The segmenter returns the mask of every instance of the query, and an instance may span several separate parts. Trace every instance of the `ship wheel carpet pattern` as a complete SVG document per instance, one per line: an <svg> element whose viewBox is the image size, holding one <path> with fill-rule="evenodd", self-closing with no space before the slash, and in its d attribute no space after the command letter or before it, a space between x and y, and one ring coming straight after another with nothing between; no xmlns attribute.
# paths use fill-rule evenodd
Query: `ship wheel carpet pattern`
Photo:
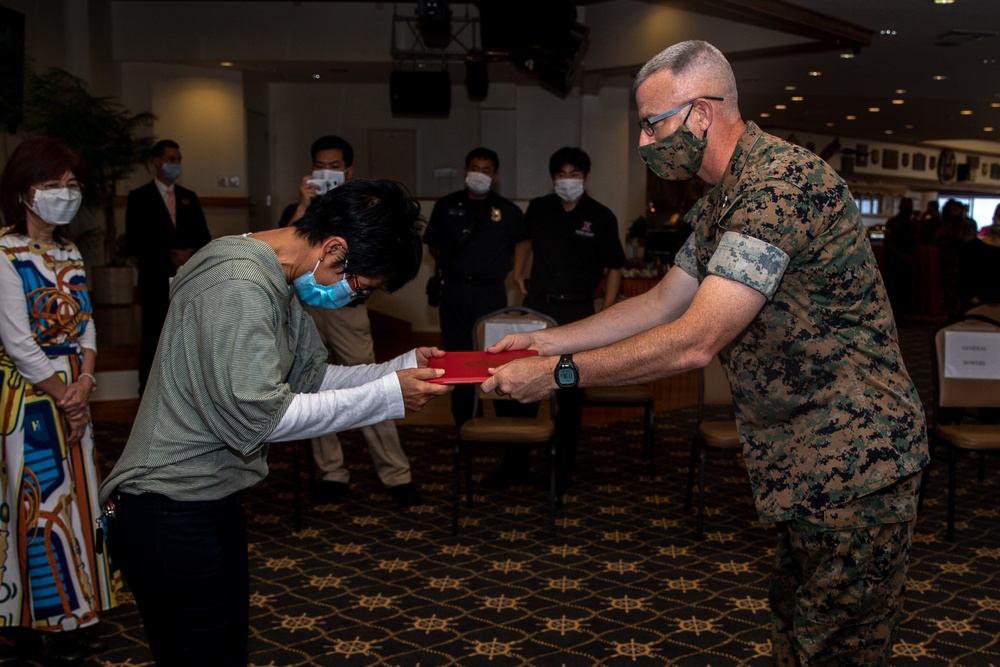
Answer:
<svg viewBox="0 0 1000 667"><path fill-rule="evenodd" d="M773 529L758 522L745 472L731 456L709 460L705 538L696 540L694 516L683 513L688 455L696 411L688 407L657 415L657 476L651 479L640 455L642 428L638 419L584 430L578 456L578 474L559 513L555 538L548 533L546 492L528 484L497 492L477 486L474 508L463 508L460 535L451 536L452 427L400 425L400 435L426 503L400 510L378 482L360 432L343 433L342 441L352 475L351 492L342 503L315 505L304 499L301 531L293 530L294 458L308 453L292 445L271 446L269 478L246 493L251 563L251 666L264 667L311 665L415 667L490 666L678 665L695 667L762 666L771 665L767 589L774 542ZM945 541L946 466L934 466L916 533L905 612L892 664L926 667L1000 665L1000 490L996 464L988 459L984 481L978 481L974 458L961 463L956 542ZM127 601L102 617L109 649L88 663L108 667L152 666L136 607ZM124 444L129 424L96 424L103 469L108 471ZM0 629L0 665L14 665L9 635ZM499 461L486 452L475 460L475 477L491 471ZM915 377L920 360L907 360ZM925 383L930 367L918 369Z"/></svg>

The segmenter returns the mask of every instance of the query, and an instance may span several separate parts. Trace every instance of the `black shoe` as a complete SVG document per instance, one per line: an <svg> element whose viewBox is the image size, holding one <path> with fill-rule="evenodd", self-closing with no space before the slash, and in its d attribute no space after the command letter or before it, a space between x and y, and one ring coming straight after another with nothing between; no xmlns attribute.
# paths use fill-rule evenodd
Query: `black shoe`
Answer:
<svg viewBox="0 0 1000 667"><path fill-rule="evenodd" d="M572 484L572 479L569 477L556 475L555 492L560 499L568 490ZM548 492L550 488L550 479L549 475L540 475L533 478L533 485L540 490Z"/></svg>
<svg viewBox="0 0 1000 667"><path fill-rule="evenodd" d="M311 501L315 504L337 503L342 501L347 494L349 489L348 484L344 482L330 481L323 480L317 483L311 492Z"/></svg>
<svg viewBox="0 0 1000 667"><path fill-rule="evenodd" d="M414 484L412 482L388 487L387 490L397 504L402 507L408 507L422 505L423 501L421 496Z"/></svg>
<svg viewBox="0 0 1000 667"><path fill-rule="evenodd" d="M515 472L502 467L484 476L480 482L483 487L493 490L505 490L514 485L531 483L531 477L529 473L525 472Z"/></svg>
<svg viewBox="0 0 1000 667"><path fill-rule="evenodd" d="M23 659L39 662L45 665L72 665L80 663L84 657L71 633L63 632L49 632L27 631L19 633L16 639L16 649L19 656Z"/></svg>
<svg viewBox="0 0 1000 667"><path fill-rule="evenodd" d="M76 630L72 634L82 651L88 654L92 654L102 652L108 648L108 644L104 638L100 633L98 623L87 627Z"/></svg>

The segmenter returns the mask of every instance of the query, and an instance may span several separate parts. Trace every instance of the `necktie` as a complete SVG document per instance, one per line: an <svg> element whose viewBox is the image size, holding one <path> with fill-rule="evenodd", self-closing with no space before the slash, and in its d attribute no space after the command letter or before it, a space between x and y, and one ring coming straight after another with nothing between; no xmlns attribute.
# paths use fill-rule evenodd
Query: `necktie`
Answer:
<svg viewBox="0 0 1000 667"><path fill-rule="evenodd" d="M176 202L174 190L172 187L167 190L167 200L166 200L168 211L170 215L172 223L176 228Z"/></svg>

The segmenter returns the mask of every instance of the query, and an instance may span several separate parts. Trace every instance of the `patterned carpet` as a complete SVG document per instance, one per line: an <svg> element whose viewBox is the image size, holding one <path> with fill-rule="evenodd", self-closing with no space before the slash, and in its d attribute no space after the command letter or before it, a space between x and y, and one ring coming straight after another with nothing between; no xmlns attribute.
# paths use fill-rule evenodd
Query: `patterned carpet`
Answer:
<svg viewBox="0 0 1000 667"><path fill-rule="evenodd" d="M682 512L693 407L657 415L658 470L653 480L640 458L641 426L637 420L586 430L580 448L578 479L559 514L556 538L547 533L545 492L524 485L501 493L477 488L475 507L466 511L459 537L450 535L452 428L404 425L400 433L427 504L399 511L378 485L360 433L345 433L343 441L353 475L352 494L343 504L313 506L306 499L301 532L293 531L293 446L272 448L270 477L246 494L251 536L252 612L251 665L262 666L326 665L412 667L662 665L709 667L770 665L766 590L773 543L772 529L757 522L745 474L730 457L711 461L705 539L696 542L693 517ZM905 616L893 666L1000 666L1000 494L995 467L988 460L986 480L978 482L972 459L962 466L956 543L944 541L946 469L934 468L918 527ZM103 617L111 648L89 663L106 667L152 665L134 604L124 604ZM930 326L911 326L902 330L908 365L928 397ZM111 466L127 435L127 424L97 424L104 466ZM475 463L476 475L490 471L497 461L484 451ZM0 665L13 665L8 637L0 637Z"/></svg>

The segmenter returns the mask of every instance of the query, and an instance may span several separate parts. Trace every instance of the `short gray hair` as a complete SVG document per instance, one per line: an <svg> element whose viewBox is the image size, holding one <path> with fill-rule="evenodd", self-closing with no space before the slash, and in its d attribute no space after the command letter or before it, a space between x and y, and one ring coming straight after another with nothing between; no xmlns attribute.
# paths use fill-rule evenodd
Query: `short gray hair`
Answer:
<svg viewBox="0 0 1000 667"><path fill-rule="evenodd" d="M707 42L700 40L690 40L675 44L665 49L653 57L644 65L636 76L633 91L637 90L641 84L654 74L665 69L682 79L690 75L696 75L703 80L709 81L718 89L702 91L702 95L717 95L725 97L726 106L736 109L737 91L735 79L731 66L721 51Z"/></svg>

